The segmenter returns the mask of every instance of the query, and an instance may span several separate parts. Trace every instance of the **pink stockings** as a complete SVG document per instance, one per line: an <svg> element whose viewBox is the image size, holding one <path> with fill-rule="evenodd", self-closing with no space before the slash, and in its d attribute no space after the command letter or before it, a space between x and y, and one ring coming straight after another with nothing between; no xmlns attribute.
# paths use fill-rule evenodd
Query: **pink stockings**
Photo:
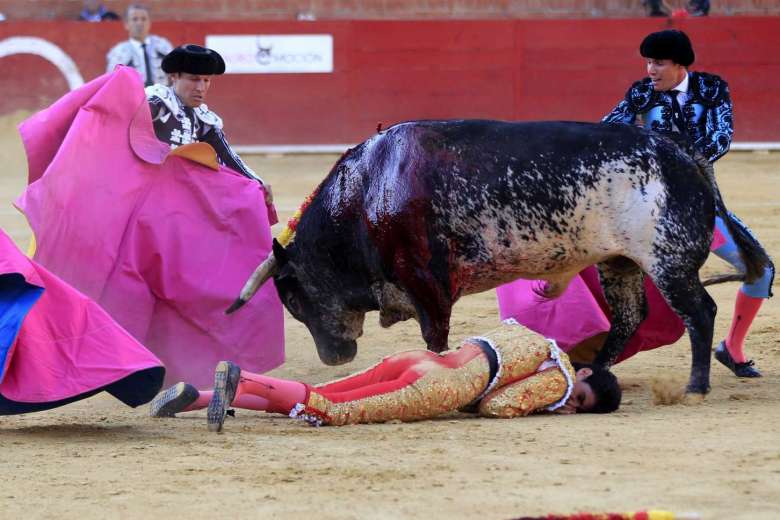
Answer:
<svg viewBox="0 0 780 520"><path fill-rule="evenodd" d="M269 410L269 403L267 399L252 395L242 395L235 398L232 405L237 408L248 409L252 410L265 411ZM185 412L193 411L207 408L213 394L213 390L200 390L198 399L182 411Z"/></svg>
<svg viewBox="0 0 780 520"><path fill-rule="evenodd" d="M288 413L296 403L301 402L305 399L307 390L305 384L294 381L280 379L256 374L242 370L236 394L231 404L231 407L276 413ZM201 390L197 399L183 411L192 411L202 409L207 407L213 395L213 390L205 391Z"/></svg>
<svg viewBox="0 0 780 520"><path fill-rule="evenodd" d="M737 294L732 324L727 337L725 341L726 347L734 360L738 363L744 363L746 360L743 350L744 346L744 341L751 325L763 302L763 298L755 298L747 295L740 290Z"/></svg>
<svg viewBox="0 0 780 520"><path fill-rule="evenodd" d="M304 401L307 393L307 388L305 384L296 381L280 379L261 375L242 370L236 396L231 406L239 408L247 408L256 410L259 408L243 406L244 403L249 404L254 400L265 401L266 405L261 409L268 412L287 414L296 404Z"/></svg>

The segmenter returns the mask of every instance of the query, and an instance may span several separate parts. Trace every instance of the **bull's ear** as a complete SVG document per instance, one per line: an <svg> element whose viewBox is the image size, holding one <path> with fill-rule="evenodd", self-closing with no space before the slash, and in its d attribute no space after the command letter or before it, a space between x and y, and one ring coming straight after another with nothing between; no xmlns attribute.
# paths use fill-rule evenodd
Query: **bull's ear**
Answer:
<svg viewBox="0 0 780 520"><path fill-rule="evenodd" d="M280 266L285 265L288 261L288 256L286 251L284 247L278 242L276 238L273 239L272 250L275 258Z"/></svg>

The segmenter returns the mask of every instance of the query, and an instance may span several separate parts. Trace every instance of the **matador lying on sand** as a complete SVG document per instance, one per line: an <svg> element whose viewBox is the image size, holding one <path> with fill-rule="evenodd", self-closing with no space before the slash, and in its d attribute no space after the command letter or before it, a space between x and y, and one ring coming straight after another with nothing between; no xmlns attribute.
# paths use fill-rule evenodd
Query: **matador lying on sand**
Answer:
<svg viewBox="0 0 780 520"><path fill-rule="evenodd" d="M159 394L152 403L151 415L159 417L172 416L177 412L203 409L208 402L208 424L211 431L221 431L228 406L286 414L316 425L338 425L383 422L394 420L409 421L422 420L465 408L476 410L481 416L508 418L544 411L563 413L609 413L620 407L621 391L615 376L605 369L591 366L572 366L567 355L558 348L555 343L517 324L505 324L484 336L468 338L457 350L437 354L423 349L395 353L367 370L330 383L315 386L300 382L275 378L244 371L229 361L220 362L216 367L214 391L200 392L191 385L180 383Z"/></svg>

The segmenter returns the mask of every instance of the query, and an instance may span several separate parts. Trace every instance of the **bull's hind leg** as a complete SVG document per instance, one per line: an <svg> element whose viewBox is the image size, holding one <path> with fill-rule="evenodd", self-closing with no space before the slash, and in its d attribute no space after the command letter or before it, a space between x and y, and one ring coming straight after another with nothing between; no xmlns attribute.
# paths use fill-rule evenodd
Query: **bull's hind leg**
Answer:
<svg viewBox="0 0 780 520"><path fill-rule="evenodd" d="M607 366L613 365L623 350L626 344L647 314L647 308L643 284L643 273L637 264L624 257L618 257L598 264L601 284L607 301L612 311L611 327L603 347L596 356L594 363L598 365Z"/></svg>
<svg viewBox="0 0 780 520"><path fill-rule="evenodd" d="M687 390L690 393L706 394L710 389L710 365L714 322L717 309L716 304L701 284L697 270L689 272L679 266L664 266L664 268L656 268L653 280L669 305L682 319L689 334L692 350L692 365L690 378Z"/></svg>

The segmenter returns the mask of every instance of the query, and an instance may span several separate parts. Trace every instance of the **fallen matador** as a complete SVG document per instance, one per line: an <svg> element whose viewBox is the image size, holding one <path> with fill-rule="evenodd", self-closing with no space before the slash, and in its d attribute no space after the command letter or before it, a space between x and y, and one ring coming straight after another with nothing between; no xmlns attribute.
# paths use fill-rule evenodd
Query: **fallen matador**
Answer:
<svg viewBox="0 0 780 520"><path fill-rule="evenodd" d="M231 362L223 361L216 367L214 392L199 392L191 385L180 383L161 393L152 403L152 416L171 416L178 412L205 408L207 402L209 429L220 432L228 406L286 414L303 419L314 425L337 425L384 422L393 420L410 421L427 419L467 407L477 409L481 416L511 418L541 411L609 413L620 405L621 391L614 375L602 368L587 366L573 367L565 353L558 349L555 343L517 324L505 324L491 333L465 340L459 349L438 354L422 349L395 353L369 369L336 381L316 386L296 381L279 379L244 371Z"/></svg>

